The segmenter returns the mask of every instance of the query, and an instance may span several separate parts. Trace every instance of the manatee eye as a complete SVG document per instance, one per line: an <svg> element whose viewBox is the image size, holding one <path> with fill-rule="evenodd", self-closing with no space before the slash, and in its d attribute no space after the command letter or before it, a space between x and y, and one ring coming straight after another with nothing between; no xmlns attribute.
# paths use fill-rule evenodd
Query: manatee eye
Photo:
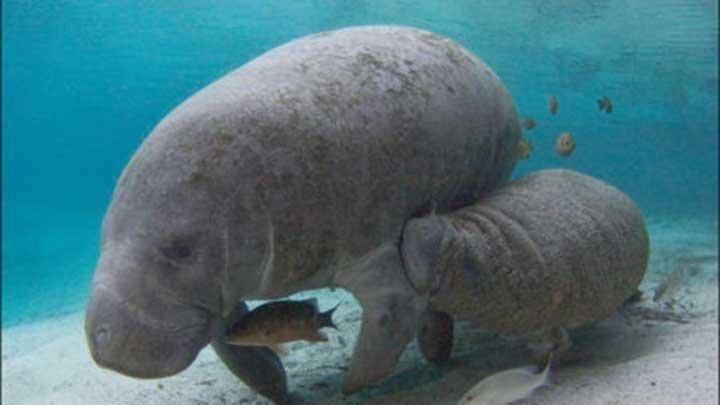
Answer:
<svg viewBox="0 0 720 405"><path fill-rule="evenodd" d="M188 258L192 256L192 249L189 244L185 241L179 240L175 240L167 246L161 249L162 253L167 257L172 260L183 260Z"/></svg>
<svg viewBox="0 0 720 405"><path fill-rule="evenodd" d="M173 253L175 257L180 258L185 258L190 256L192 252L191 253L191 249L188 246L184 245L173 246Z"/></svg>

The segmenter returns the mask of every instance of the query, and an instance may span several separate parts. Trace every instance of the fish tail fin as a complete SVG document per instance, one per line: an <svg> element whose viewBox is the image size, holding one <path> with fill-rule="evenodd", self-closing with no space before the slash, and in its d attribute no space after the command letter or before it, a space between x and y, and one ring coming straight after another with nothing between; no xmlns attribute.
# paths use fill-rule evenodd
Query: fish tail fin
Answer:
<svg viewBox="0 0 720 405"><path fill-rule="evenodd" d="M316 297L311 297L313 298L309 298L299 301L306 303L310 305L317 311L318 305L318 301Z"/></svg>
<svg viewBox="0 0 720 405"><path fill-rule="evenodd" d="M599 99L597 100L598 108L601 112L605 107L605 104L603 99Z"/></svg>
<svg viewBox="0 0 720 405"><path fill-rule="evenodd" d="M268 348L275 352L278 356L283 357L287 356L289 352L286 346L280 343L278 343L274 344L268 345Z"/></svg>
<svg viewBox="0 0 720 405"><path fill-rule="evenodd" d="M544 369L540 372L541 376L538 387L539 386L549 385L550 383L550 373L551 365L553 358L553 353L551 350L548 355L547 361L545 366Z"/></svg>
<svg viewBox="0 0 720 405"><path fill-rule="evenodd" d="M321 331L316 331L313 335L308 337L305 341L314 342L325 342L329 341L329 339L327 335Z"/></svg>
<svg viewBox="0 0 720 405"><path fill-rule="evenodd" d="M342 302L341 300L336 306L329 310L320 314L321 320L320 327L330 327L339 330L337 326L334 323L332 319L332 315L337 308L339 307Z"/></svg>

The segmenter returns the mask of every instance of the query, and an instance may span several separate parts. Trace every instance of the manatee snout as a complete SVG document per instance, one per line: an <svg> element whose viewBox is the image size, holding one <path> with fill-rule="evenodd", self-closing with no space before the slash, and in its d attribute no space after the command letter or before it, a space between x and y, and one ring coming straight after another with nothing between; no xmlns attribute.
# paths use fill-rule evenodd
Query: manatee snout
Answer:
<svg viewBox="0 0 720 405"><path fill-rule="evenodd" d="M204 308L178 303L159 293L147 293L140 287L128 288L132 285L125 279L106 274L105 269L99 269L104 276L98 277L94 283L91 298L86 311L85 330L88 347L93 359L99 366L114 370L128 376L139 378L158 378L173 375L187 368L194 360L201 349L208 344L217 331L219 319ZM108 261L101 259L100 266L106 265Z"/></svg>
<svg viewBox="0 0 720 405"><path fill-rule="evenodd" d="M410 282L418 293L434 293L440 286L442 276L437 267L442 266L444 259L443 254L447 253L449 245L456 237L457 233L447 220L437 215L430 215L423 217L419 217L409 220L404 227L401 248L400 250L407 275Z"/></svg>

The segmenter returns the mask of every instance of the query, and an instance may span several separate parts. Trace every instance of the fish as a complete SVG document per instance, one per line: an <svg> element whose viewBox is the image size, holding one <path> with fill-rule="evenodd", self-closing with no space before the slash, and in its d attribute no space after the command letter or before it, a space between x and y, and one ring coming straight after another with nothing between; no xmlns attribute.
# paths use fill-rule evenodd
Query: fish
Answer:
<svg viewBox="0 0 720 405"><path fill-rule="evenodd" d="M562 132L557 138L555 144L555 150L557 154L561 156L566 157L570 156L573 152L576 145L575 141L570 132Z"/></svg>
<svg viewBox="0 0 720 405"><path fill-rule="evenodd" d="M559 104L557 97L553 95L549 98L548 103L549 112L553 115L554 115L558 112Z"/></svg>
<svg viewBox="0 0 720 405"><path fill-rule="evenodd" d="M225 338L226 344L245 346L266 346L281 354L285 353L284 343L301 340L312 342L321 342L328 341L328 337L319 329L327 327L338 329L332 320L332 314L340 304L325 312L319 311L316 297L304 300L285 300L266 303L247 313L228 329Z"/></svg>
<svg viewBox="0 0 720 405"><path fill-rule="evenodd" d="M606 96L602 96L602 98L598 99L597 102L599 110L602 111L604 110L607 114L611 113L613 109L613 106L611 100Z"/></svg>
<svg viewBox="0 0 720 405"><path fill-rule="evenodd" d="M529 117L525 117L522 123L522 126L527 130L531 130L535 128L536 126L536 122L533 118L528 116Z"/></svg>
<svg viewBox="0 0 720 405"><path fill-rule="evenodd" d="M525 159L529 157L533 149L533 145L531 141L526 138L522 137L518 141L516 148L516 159L520 160L521 159Z"/></svg>
<svg viewBox="0 0 720 405"><path fill-rule="evenodd" d="M676 269L672 272L655 287L653 301L656 302L672 300L682 287L685 281L685 269L681 267Z"/></svg>
<svg viewBox="0 0 720 405"><path fill-rule="evenodd" d="M537 373L537 367L529 366L511 369L499 372L488 377L482 380L462 396L457 405L465 404L468 405L500 405L509 404L515 401L529 397L535 389L549 384L549 372L552 360L552 355L551 353L544 368L541 372Z"/></svg>

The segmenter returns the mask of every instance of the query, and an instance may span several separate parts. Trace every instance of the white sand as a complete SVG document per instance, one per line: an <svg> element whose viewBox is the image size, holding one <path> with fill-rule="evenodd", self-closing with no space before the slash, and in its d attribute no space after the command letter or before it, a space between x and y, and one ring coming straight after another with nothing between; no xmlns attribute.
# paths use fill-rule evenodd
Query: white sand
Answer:
<svg viewBox="0 0 720 405"><path fill-rule="evenodd" d="M695 267L701 269L675 297L678 301L673 310L647 299L634 310L572 333L576 361L554 367L551 386L542 388L523 404L718 404L718 311L717 223L685 222L649 222L652 245L651 270L641 287L651 299L653 289L663 276L678 266ZM94 366L85 344L82 312L71 315L3 330L2 363L2 404L15 404L264 404L269 403L246 388L216 359L211 349L204 349L191 367L174 377L158 380L135 380ZM290 354L284 358L292 392L298 403L317 404L451 404L482 378L499 370L526 364L527 359L522 340L473 331L458 324L453 357L449 364L440 368L432 366L422 360L414 343L405 352L394 376L380 386L346 398L339 393L343 377L359 327L360 309L346 292L339 291L324 292L319 296L321 309L330 308L340 300L344 300L334 318L342 333L330 331L330 343L312 345L297 343L290 345ZM648 317L676 317L687 324L674 320L647 320ZM311 292L299 296L313 296Z"/></svg>

